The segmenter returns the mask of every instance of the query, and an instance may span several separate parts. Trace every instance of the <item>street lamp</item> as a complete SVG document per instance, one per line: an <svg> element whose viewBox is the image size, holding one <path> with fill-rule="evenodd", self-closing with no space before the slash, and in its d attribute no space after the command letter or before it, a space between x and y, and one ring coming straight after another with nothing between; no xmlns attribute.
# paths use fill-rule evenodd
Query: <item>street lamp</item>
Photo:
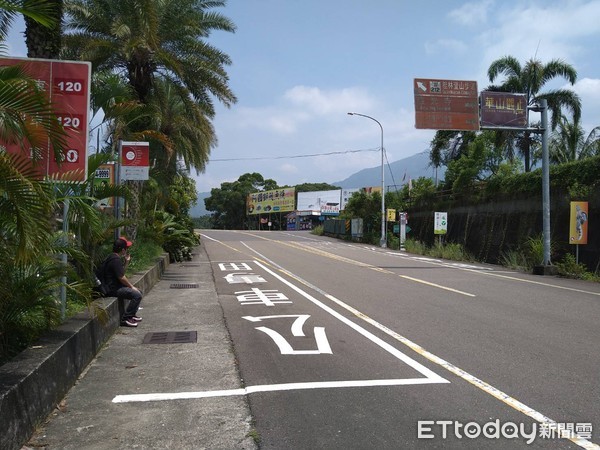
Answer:
<svg viewBox="0 0 600 450"><path fill-rule="evenodd" d="M348 112L347 115L354 115L364 117L372 120L378 124L381 130L381 184L382 190L381 197L381 232L380 245L383 249L387 247L386 226L385 201L385 194L384 171L384 158L383 135L383 128L380 122L374 118L370 116L354 112Z"/></svg>

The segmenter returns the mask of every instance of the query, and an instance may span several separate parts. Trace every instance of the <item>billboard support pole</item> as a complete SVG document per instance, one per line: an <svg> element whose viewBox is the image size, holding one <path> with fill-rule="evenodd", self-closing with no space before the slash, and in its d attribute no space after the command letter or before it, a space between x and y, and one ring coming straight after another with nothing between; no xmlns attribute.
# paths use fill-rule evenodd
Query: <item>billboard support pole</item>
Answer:
<svg viewBox="0 0 600 450"><path fill-rule="evenodd" d="M119 139L118 144L118 151L117 160L115 166L115 185L120 187L121 183L121 168L122 146L122 141L123 140ZM118 222L121 218L121 207L122 197L118 196L115 200L115 211L114 209L115 218ZM116 227L114 234L114 240L116 241L120 236L120 227Z"/></svg>

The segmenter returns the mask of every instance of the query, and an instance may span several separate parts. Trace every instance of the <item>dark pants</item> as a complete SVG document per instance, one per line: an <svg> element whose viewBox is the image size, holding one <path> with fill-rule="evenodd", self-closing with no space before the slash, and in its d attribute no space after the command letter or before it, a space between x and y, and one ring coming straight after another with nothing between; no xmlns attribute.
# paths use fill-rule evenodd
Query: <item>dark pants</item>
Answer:
<svg viewBox="0 0 600 450"><path fill-rule="evenodd" d="M116 297L118 298L118 305L121 323L122 322L136 315L139 308L140 303L142 299L142 295L139 291L132 289L128 287L123 287L118 289L116 293ZM125 306L125 300L129 300L126 309Z"/></svg>

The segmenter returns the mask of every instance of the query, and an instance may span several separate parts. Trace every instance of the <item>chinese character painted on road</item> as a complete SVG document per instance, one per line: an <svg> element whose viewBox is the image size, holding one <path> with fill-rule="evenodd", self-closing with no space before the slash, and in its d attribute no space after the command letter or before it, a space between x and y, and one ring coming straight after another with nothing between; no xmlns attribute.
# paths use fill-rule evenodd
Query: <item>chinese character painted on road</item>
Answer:
<svg viewBox="0 0 600 450"><path fill-rule="evenodd" d="M224 277L229 284L239 284L243 283L244 284L265 283L267 281L258 274L248 273L232 273Z"/></svg>
<svg viewBox="0 0 600 450"><path fill-rule="evenodd" d="M262 304L266 306L273 306L277 303L284 303L291 304L292 302L284 294L274 290L261 290L257 288L253 288L248 291L239 291L235 293L239 302L244 305Z"/></svg>
<svg viewBox="0 0 600 450"><path fill-rule="evenodd" d="M282 355L302 355L325 354L333 354L328 341L323 327L314 327L314 333L317 350L294 350L290 344L281 334L274 330L267 327L257 327L256 329L263 332L273 339L273 340L278 347ZM303 325L311 315L274 315L272 316L264 316L260 317L244 316L243 319L253 322L260 322L266 319L293 318L297 319L292 323L291 330L292 336L297 337L304 337Z"/></svg>
<svg viewBox="0 0 600 450"><path fill-rule="evenodd" d="M251 267L246 263L219 263L219 267L221 271L236 271L247 270L251 270Z"/></svg>

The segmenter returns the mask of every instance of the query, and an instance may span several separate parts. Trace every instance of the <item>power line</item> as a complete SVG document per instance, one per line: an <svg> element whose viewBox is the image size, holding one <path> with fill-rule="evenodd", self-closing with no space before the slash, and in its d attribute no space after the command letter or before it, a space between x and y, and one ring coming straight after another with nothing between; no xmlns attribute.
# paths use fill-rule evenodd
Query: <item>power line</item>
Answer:
<svg viewBox="0 0 600 450"><path fill-rule="evenodd" d="M364 149L354 150L338 151L323 153L309 154L299 155L281 156L259 157L235 158L210 159L209 162L218 162L235 161L258 160L288 159L302 158L324 156L343 154L380 151L380 148L374 148L372 149Z"/></svg>

